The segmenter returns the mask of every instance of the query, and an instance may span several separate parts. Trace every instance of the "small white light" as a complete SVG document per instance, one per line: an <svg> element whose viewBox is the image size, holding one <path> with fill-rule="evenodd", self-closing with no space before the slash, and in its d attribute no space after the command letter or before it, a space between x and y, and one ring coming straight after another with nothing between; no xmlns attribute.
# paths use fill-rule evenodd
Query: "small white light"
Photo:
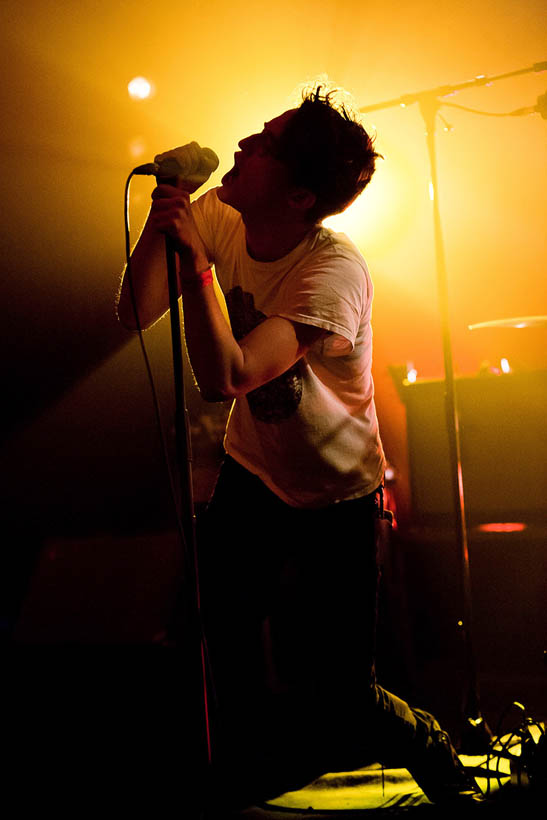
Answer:
<svg viewBox="0 0 547 820"><path fill-rule="evenodd" d="M393 481L395 478L395 471L393 467L389 465L387 465L384 473L384 477L386 482Z"/></svg>
<svg viewBox="0 0 547 820"><path fill-rule="evenodd" d="M511 372L511 368L507 359L506 358L502 358L500 362L501 369L503 373L507 373L506 374Z"/></svg>
<svg viewBox="0 0 547 820"><path fill-rule="evenodd" d="M431 201L434 201L434 187L432 182L429 182L429 196Z"/></svg>
<svg viewBox="0 0 547 820"><path fill-rule="evenodd" d="M417 370L414 368L412 368L407 371L407 378L408 382L413 383L415 383L417 379Z"/></svg>
<svg viewBox="0 0 547 820"><path fill-rule="evenodd" d="M129 144L129 152L132 158L137 159L144 155L147 149L147 145L143 137L137 136L132 139Z"/></svg>
<svg viewBox="0 0 547 820"><path fill-rule="evenodd" d="M151 96L152 90L152 84L145 78L140 76L132 79L128 84L128 90L129 94L132 99L146 99Z"/></svg>

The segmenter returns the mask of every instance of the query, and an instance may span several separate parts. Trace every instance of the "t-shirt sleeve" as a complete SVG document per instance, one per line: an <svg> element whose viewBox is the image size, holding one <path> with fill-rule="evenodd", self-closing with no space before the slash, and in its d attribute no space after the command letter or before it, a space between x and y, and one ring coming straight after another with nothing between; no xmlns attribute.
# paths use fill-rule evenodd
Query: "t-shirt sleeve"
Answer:
<svg viewBox="0 0 547 820"><path fill-rule="evenodd" d="M292 321L313 325L326 330L331 334L323 343L323 352L332 355L342 355L352 350L369 302L369 278L365 269L356 259L338 252L323 259L316 259L313 264L296 273L283 289L275 313Z"/></svg>

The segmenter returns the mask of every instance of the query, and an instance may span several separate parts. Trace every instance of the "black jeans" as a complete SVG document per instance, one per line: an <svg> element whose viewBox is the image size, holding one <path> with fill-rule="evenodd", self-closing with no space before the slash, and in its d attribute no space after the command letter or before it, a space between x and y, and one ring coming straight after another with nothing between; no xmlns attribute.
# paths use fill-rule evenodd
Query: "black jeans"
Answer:
<svg viewBox="0 0 547 820"><path fill-rule="evenodd" d="M377 579L375 532L376 494L318 509L296 509L285 504L256 477L228 456L222 467L213 498L198 523L198 535L202 613L213 674L213 750L216 778L225 800L228 790L241 806L302 786L324 772L359 767L389 757L389 745L408 748L416 738L416 712L376 685L374 669Z"/></svg>

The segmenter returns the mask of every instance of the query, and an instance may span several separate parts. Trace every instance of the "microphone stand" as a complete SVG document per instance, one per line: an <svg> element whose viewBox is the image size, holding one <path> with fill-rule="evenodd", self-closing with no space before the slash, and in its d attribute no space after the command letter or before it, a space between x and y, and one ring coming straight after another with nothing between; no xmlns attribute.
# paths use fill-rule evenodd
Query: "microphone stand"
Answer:
<svg viewBox="0 0 547 820"><path fill-rule="evenodd" d="M180 483L179 507L186 548L195 546L195 518L193 492L191 439L188 422L183 367L182 336L180 320L178 286L176 266L176 252L171 238L165 237L165 249L169 295L171 338L173 365L175 408L174 416L175 424L175 445L176 461Z"/></svg>
<svg viewBox="0 0 547 820"><path fill-rule="evenodd" d="M461 571L463 620L467 680L463 696L461 741L462 751L468 754L478 754L487 751L492 735L481 714L477 668L472 635L472 600L468 545L465 513L460 441L450 330L446 261L438 194L438 183L435 138L435 119L443 101L438 98L475 86L480 86L525 73L547 70L547 61L491 78L483 76L454 85L447 85L419 92L407 94L395 99L360 108L362 113L398 106L405 107L413 103L418 103L426 128L427 145L431 171L431 191L433 203L433 219L439 311L441 321L445 379L445 410L448 439L453 513Z"/></svg>
<svg viewBox="0 0 547 820"><path fill-rule="evenodd" d="M187 569L193 573L194 610L200 637L201 685L203 699L207 760L210 766L212 759L212 754L207 676L207 662L205 640L201 627L200 608L200 596L193 489L191 440L186 402L183 367L182 337L180 320L178 283L175 246L169 236L165 237L165 246L170 312L171 339L173 360L175 405L175 453L180 495L177 501L182 530L181 534L186 555L191 558L192 564ZM175 613L176 628L181 629L177 613ZM179 636L175 634L175 641Z"/></svg>

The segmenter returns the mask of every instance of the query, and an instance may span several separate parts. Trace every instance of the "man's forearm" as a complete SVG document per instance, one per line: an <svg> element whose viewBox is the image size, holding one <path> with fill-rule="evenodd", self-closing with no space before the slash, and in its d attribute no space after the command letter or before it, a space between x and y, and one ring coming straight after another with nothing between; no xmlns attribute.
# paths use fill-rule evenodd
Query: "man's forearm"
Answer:
<svg viewBox="0 0 547 820"><path fill-rule="evenodd" d="M165 251L165 236L159 232L147 221L139 239L131 255L131 282L141 328L148 327L164 314L169 306L169 300ZM125 269L117 307L119 320L126 328L134 330L137 326L128 273Z"/></svg>
<svg viewBox="0 0 547 820"><path fill-rule="evenodd" d="M240 340L236 340L222 310L209 277L197 275L192 281L184 278L184 270L181 278L185 336L191 364L202 396L209 401L225 400L244 395L281 375L294 365L325 332L322 328L293 322L280 316L269 316Z"/></svg>
<svg viewBox="0 0 547 820"><path fill-rule="evenodd" d="M235 382L244 365L244 358L242 350L234 337L217 298L214 286L210 284L200 287L197 280L190 284L185 284L183 270L182 301L184 320L184 333L190 361L199 389L204 399L208 401L220 401L235 397Z"/></svg>

